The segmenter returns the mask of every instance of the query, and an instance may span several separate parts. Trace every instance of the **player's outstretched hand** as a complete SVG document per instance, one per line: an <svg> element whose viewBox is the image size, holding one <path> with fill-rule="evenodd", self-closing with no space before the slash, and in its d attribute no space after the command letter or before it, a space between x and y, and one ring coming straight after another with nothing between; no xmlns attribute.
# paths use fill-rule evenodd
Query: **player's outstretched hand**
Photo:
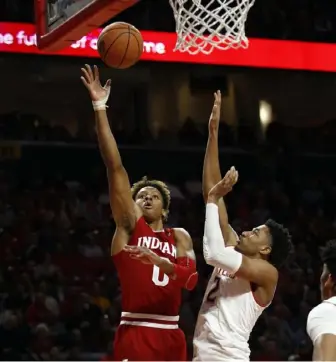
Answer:
<svg viewBox="0 0 336 362"><path fill-rule="evenodd" d="M209 121L209 134L212 133L217 133L218 131L220 118L221 106L221 94L220 90L219 90L214 93L214 102L212 110Z"/></svg>
<svg viewBox="0 0 336 362"><path fill-rule="evenodd" d="M91 98L93 102L102 101L108 98L110 91L111 81L110 79L105 83L104 88L101 84L100 80L98 67L94 64L93 70L87 63L84 68L81 68L83 75L81 79L84 85L88 90Z"/></svg>
<svg viewBox="0 0 336 362"><path fill-rule="evenodd" d="M213 201L217 202L218 200L219 199L229 193L238 180L239 174L238 176L238 171L236 170L234 166L232 166L221 181L216 184L209 192L208 199L208 201Z"/></svg>
<svg viewBox="0 0 336 362"><path fill-rule="evenodd" d="M156 265L160 263L161 258L159 256L149 249L145 247L135 246L130 246L126 245L123 250L128 253L129 253L129 256L133 259L135 259L145 264L152 264Z"/></svg>

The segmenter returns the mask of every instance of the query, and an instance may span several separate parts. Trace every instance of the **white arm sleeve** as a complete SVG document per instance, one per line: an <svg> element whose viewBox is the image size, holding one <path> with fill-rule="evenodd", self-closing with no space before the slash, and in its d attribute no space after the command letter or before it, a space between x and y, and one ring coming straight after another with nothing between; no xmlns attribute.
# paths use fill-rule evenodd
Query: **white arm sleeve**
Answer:
<svg viewBox="0 0 336 362"><path fill-rule="evenodd" d="M242 254L234 250L234 247L225 247L225 242L220 228L218 206L212 203L207 203L206 208L205 225L203 241L203 252L206 263L213 266L227 271L230 273L235 274L240 268L242 261Z"/></svg>
<svg viewBox="0 0 336 362"><path fill-rule="evenodd" d="M312 309L308 316L307 321L307 332L314 345L319 336L325 334L331 334L336 335L336 305L330 304L332 303L323 302Z"/></svg>

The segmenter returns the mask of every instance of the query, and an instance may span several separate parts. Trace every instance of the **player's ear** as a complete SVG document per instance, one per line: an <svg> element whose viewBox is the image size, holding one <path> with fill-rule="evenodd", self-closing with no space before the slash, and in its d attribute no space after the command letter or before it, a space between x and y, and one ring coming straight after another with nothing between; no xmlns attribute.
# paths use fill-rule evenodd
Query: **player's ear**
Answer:
<svg viewBox="0 0 336 362"><path fill-rule="evenodd" d="M165 222L168 218L169 211L164 209L162 211L162 217Z"/></svg>
<svg viewBox="0 0 336 362"><path fill-rule="evenodd" d="M262 247L260 251L259 250L260 254L265 255L269 255L271 252L272 248L269 246L266 246Z"/></svg>
<svg viewBox="0 0 336 362"><path fill-rule="evenodd" d="M324 285L325 287L326 288L331 289L333 288L335 284L331 274L328 274L328 276Z"/></svg>

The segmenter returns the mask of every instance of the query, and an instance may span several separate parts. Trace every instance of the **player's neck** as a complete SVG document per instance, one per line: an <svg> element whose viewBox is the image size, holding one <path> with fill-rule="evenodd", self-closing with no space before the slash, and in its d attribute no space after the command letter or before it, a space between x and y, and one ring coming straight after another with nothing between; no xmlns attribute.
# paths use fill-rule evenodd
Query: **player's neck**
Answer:
<svg viewBox="0 0 336 362"><path fill-rule="evenodd" d="M336 298L336 294L329 294L331 295L323 296L322 297L322 302L327 301L333 298Z"/></svg>
<svg viewBox="0 0 336 362"><path fill-rule="evenodd" d="M153 231L160 231L164 229L162 220L156 220L158 221L148 222L147 223Z"/></svg>
<svg viewBox="0 0 336 362"><path fill-rule="evenodd" d="M334 291L333 290L330 294L328 299L331 298L336 297L336 292Z"/></svg>

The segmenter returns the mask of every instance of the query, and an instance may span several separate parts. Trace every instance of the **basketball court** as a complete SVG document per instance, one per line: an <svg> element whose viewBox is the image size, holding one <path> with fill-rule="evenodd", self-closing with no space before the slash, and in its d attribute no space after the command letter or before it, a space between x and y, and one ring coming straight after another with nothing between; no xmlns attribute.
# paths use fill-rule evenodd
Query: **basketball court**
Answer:
<svg viewBox="0 0 336 362"><path fill-rule="evenodd" d="M175 18L177 38L175 50L192 54L202 53L209 54L216 48L222 50L244 48L248 48L248 40L245 34L245 24L249 10L254 4L255 0L166 0L172 8L171 16ZM38 48L45 50L56 51L68 46L93 30L99 27L123 11L142 0L34 0ZM170 14L162 14L162 16L170 16Z"/></svg>

